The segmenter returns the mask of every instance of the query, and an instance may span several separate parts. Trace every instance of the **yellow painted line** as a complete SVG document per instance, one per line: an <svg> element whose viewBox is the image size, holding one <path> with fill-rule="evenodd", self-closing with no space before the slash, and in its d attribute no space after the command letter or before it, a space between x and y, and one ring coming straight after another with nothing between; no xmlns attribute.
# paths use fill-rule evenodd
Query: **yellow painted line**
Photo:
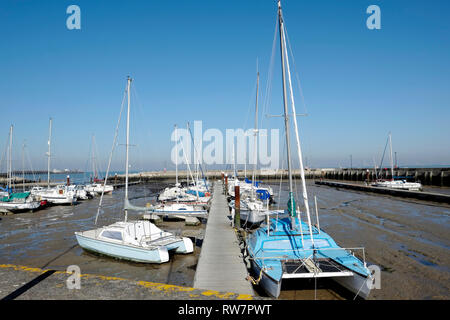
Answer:
<svg viewBox="0 0 450 320"><path fill-rule="evenodd" d="M123 278L108 276L97 275L89 274L80 274L80 277L87 278L85 279L94 278L99 279L107 281L116 281L120 280L131 281L135 282L137 285L167 293L180 292L191 292L195 290L199 291L198 295L194 293L190 294L191 297L199 297L200 294L206 296L211 297L215 297L221 299L232 299L236 296L236 300L252 300L253 296L245 294L240 294L228 292L229 293L220 293L219 291L211 290L205 290L197 289L190 287L186 287L174 285L157 283L145 281L135 281ZM7 268L16 270L17 271L21 271L39 273L43 273L49 271L38 268L31 267L9 264L0 264L0 268L7 269ZM55 274L71 274L71 273L64 271L56 271Z"/></svg>

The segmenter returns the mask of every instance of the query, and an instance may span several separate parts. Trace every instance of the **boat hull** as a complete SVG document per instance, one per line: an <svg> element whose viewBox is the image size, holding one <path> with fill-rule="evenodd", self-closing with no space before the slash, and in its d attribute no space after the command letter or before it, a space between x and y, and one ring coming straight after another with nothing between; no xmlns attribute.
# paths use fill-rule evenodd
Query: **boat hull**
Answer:
<svg viewBox="0 0 450 320"><path fill-rule="evenodd" d="M12 213L25 211L34 210L38 209L40 206L40 202L36 201L35 202L15 203L11 203L3 202L5 203L0 203L0 212L12 212Z"/></svg>
<svg viewBox="0 0 450 320"><path fill-rule="evenodd" d="M263 213L259 211L245 210L241 210L240 213L240 221L249 224L258 224L262 222L266 219L266 214Z"/></svg>
<svg viewBox="0 0 450 320"><path fill-rule="evenodd" d="M332 278L333 280L353 293L365 299L369 296L371 290L367 284L368 278L360 275L356 273L354 273L354 275L350 277L338 277Z"/></svg>
<svg viewBox="0 0 450 320"><path fill-rule="evenodd" d="M364 299L367 299L371 291L371 290L367 284L368 278L360 275L354 272L354 275L349 277L336 277L330 278L334 281L351 292L360 297ZM282 278L278 281L274 279L267 275L264 271L261 274L261 269L259 265L252 260L251 265L252 271L255 277L259 277L261 275L259 282L260 287L270 296L274 298L278 298L281 292Z"/></svg>
<svg viewBox="0 0 450 320"><path fill-rule="evenodd" d="M148 249L140 248L133 246L112 243L104 241L83 236L79 233L75 233L79 245L84 249L117 258L136 262L149 263L156 263L158 264L168 262L169 258L168 249L164 246Z"/></svg>
<svg viewBox="0 0 450 320"><path fill-rule="evenodd" d="M184 236L180 241L176 242L173 243L166 246L167 250L172 251L170 250L175 250L176 253L180 253L185 254L192 253L194 250L192 241L188 238L184 238Z"/></svg>
<svg viewBox="0 0 450 320"><path fill-rule="evenodd" d="M253 261L255 260L251 260L251 268L254 275L257 278L261 277L259 281L259 284L262 289L270 296L274 298L278 298L280 294L281 290L281 285L282 281L281 279L278 281L268 276L263 270L261 274L261 268L258 264Z"/></svg>
<svg viewBox="0 0 450 320"><path fill-rule="evenodd" d="M49 203L54 204L73 204L76 202L76 198L74 197L63 197L49 196L41 195L41 199L44 200L45 200Z"/></svg>

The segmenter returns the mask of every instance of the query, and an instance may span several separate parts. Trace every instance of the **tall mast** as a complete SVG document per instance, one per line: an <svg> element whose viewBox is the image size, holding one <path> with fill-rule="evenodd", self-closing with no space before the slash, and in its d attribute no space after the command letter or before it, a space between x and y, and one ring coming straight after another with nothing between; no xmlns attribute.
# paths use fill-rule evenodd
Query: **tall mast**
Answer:
<svg viewBox="0 0 450 320"><path fill-rule="evenodd" d="M24 140L22 151L22 180L23 192L25 192L25 176L24 171L25 173L24 164L24 156L25 146L25 142Z"/></svg>
<svg viewBox="0 0 450 320"><path fill-rule="evenodd" d="M129 132L130 112L130 85L132 80L128 75L127 82L128 80L127 87L128 104L127 111L127 115L126 136L126 162L125 175L126 173L125 180L125 202L129 201L128 200L128 181L129 161ZM126 208L125 211L125 223L127 220L127 214L128 210Z"/></svg>
<svg viewBox="0 0 450 320"><path fill-rule="evenodd" d="M92 138L92 183L95 183L95 178L97 178L97 173L95 161L95 136L93 133Z"/></svg>
<svg viewBox="0 0 450 320"><path fill-rule="evenodd" d="M389 132L389 136L390 152L391 169L391 179L394 180L394 175L393 162L392 149L392 145L391 132Z"/></svg>
<svg viewBox="0 0 450 320"><path fill-rule="evenodd" d="M177 126L175 123L175 135L176 151L175 158L176 174L176 186L178 186L178 137L177 130Z"/></svg>
<svg viewBox="0 0 450 320"><path fill-rule="evenodd" d="M287 101L286 87L285 74L285 60L284 35L284 25L283 21L281 5L280 0L278 0L278 19L279 23L280 43L282 73L283 100L284 106L284 116L285 128L286 140L288 169L289 185L289 193L288 210L291 216L291 228L293 229L295 226L295 206L293 188L293 183L291 167L291 157L289 129L289 121Z"/></svg>
<svg viewBox="0 0 450 320"><path fill-rule="evenodd" d="M257 155L257 146L258 126L258 102L259 82L259 71L257 71L257 82L256 91L255 112L255 119L254 140L254 149L253 156L254 164L252 178L252 183L256 188L256 180L255 182L256 176ZM255 190L252 191L256 192Z"/></svg>
<svg viewBox="0 0 450 320"><path fill-rule="evenodd" d="M293 93L291 78L289 63L289 59L286 51L286 62L288 79L290 95L291 105L295 132L299 161L301 177L302 185L302 192L304 203L304 205L307 217L309 230L312 243L314 245L311 220L306 187L305 175L303 161L301 146L300 141L296 116L296 111ZM286 48L286 40L284 37L283 41Z"/></svg>
<svg viewBox="0 0 450 320"><path fill-rule="evenodd" d="M7 188L9 189L12 188L12 143L13 129L13 125L10 126L9 141L9 148L8 153L9 157L8 168L8 184Z"/></svg>
<svg viewBox="0 0 450 320"><path fill-rule="evenodd" d="M50 170L51 152L51 142L52 124L52 118L50 118L49 121L49 131L48 148L48 183L48 188L50 188Z"/></svg>

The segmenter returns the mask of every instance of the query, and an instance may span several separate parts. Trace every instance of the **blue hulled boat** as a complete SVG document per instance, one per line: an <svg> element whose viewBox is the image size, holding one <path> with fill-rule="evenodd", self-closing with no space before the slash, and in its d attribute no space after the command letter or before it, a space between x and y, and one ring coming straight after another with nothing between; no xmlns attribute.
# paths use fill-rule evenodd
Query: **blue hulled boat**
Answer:
<svg viewBox="0 0 450 320"><path fill-rule="evenodd" d="M308 224L295 218L296 226L291 228L291 220L288 216L280 219L271 218L269 225L262 226L247 238L247 247L248 253L251 258L252 272L259 278L259 282L263 289L272 297L279 297L283 279L301 278L305 279L318 278L331 278L349 290L364 298L370 293L370 285L366 285L371 281L371 274L365 263L353 255L355 251L365 252L363 248L346 249L339 247L336 243L328 234L313 226L310 234Z"/></svg>
<svg viewBox="0 0 450 320"><path fill-rule="evenodd" d="M266 292L273 297L279 297L283 279L304 278L331 278L359 296L365 298L369 295L372 285L373 277L364 260L364 248L358 248L348 249L339 247L333 239L318 227L312 226L307 194L304 169L293 93L289 65L289 58L286 48L286 34L280 0L278 0L278 25L280 42L284 112L284 118L289 186L289 194L287 208L283 217L272 218L253 233L246 237L247 251L255 277L254 283L259 283ZM297 150L302 187L302 197L306 222L301 221L301 214L294 197L294 184L292 174L290 131L290 124L291 118L294 125ZM353 250L362 250L363 262L355 256ZM319 225L317 210L316 212L317 225ZM291 107L291 113L288 108L289 103ZM287 92L289 88L289 97Z"/></svg>

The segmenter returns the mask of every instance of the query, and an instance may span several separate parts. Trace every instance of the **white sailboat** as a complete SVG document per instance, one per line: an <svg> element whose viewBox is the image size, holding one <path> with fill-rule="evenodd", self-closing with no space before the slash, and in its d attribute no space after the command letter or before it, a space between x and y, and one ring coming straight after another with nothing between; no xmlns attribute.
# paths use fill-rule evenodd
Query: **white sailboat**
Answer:
<svg viewBox="0 0 450 320"><path fill-rule="evenodd" d="M98 177L98 172L95 159L95 137L93 134L92 139L92 175L93 175L91 183L86 185L84 188L88 194L89 193L92 196L96 196L96 195L112 193L113 189L115 188L111 185L107 185L106 182L102 183L100 183L101 181Z"/></svg>
<svg viewBox="0 0 450 320"><path fill-rule="evenodd" d="M79 200L85 200L89 199L89 193L85 190L85 186L84 185L72 184L68 184L68 190L71 191L75 193L75 197Z"/></svg>
<svg viewBox="0 0 450 320"><path fill-rule="evenodd" d="M106 185L98 183L93 183L85 186L85 190L91 194L92 195L99 195L103 193L107 194L108 193L112 193L112 192L114 189L115 188L111 185Z"/></svg>
<svg viewBox="0 0 450 320"><path fill-rule="evenodd" d="M49 120L49 128L48 151L47 155L48 157L48 175L47 188L36 186L31 189L31 194L40 199L52 204L74 204L77 199L74 191L70 190L67 186L59 185L54 188L50 187L50 174L51 152L51 145L52 123L52 117Z"/></svg>
<svg viewBox="0 0 450 320"><path fill-rule="evenodd" d="M400 190L418 191L422 191L422 184L417 182L409 182L404 179L394 180L394 167L392 153L392 139L391 134L389 131L388 138L390 149L390 153L391 175L391 179L389 180L385 179L385 180L380 179L375 182L370 184L371 186L378 187L388 188Z"/></svg>
<svg viewBox="0 0 450 320"><path fill-rule="evenodd" d="M12 145L13 125L10 126L9 140L8 157L7 184L6 191L0 195L0 212L7 213L14 213L24 211L32 211L40 207L40 202L29 192L12 192Z"/></svg>
<svg viewBox="0 0 450 320"><path fill-rule="evenodd" d="M275 215L280 212L273 210L269 210L270 195L272 194L272 189L269 187L264 188L259 186L256 182L257 146L258 126L258 101L259 79L259 72L257 72L256 96L255 109L254 147L253 154L254 163L251 183L247 183L247 179L243 181L238 180L236 173L232 183L230 183L228 193L233 197L235 197L235 186L239 186L240 200L240 220L249 225L257 224L265 221L268 215ZM234 212L235 209L235 200L230 200L229 205ZM256 195L263 193L266 195L264 201Z"/></svg>
<svg viewBox="0 0 450 320"><path fill-rule="evenodd" d="M127 221L128 210L141 210L146 208L136 207L130 204L128 200L129 136L130 106L130 92L131 78L128 77L127 82L128 107L126 133L126 162L124 212L124 221L115 223L110 225L95 229L81 232L74 232L79 244L83 249L103 254L121 259L147 263L163 263L169 261L169 251L172 250L178 253L192 253L194 248L191 240L186 237L177 236L171 233L163 231L148 221Z"/></svg>
<svg viewBox="0 0 450 320"><path fill-rule="evenodd" d="M176 149L175 154L176 178L176 182L174 187L164 189L158 197L160 203L151 207L151 213L161 216L170 217L170 216L180 218L186 216L207 218L208 212L206 207L210 197L200 196L199 188L189 194L190 189L187 187L182 187L178 180L178 142L177 127L175 124L175 133ZM188 172L192 175L187 159L186 162L188 168ZM200 186L196 184L194 187Z"/></svg>

